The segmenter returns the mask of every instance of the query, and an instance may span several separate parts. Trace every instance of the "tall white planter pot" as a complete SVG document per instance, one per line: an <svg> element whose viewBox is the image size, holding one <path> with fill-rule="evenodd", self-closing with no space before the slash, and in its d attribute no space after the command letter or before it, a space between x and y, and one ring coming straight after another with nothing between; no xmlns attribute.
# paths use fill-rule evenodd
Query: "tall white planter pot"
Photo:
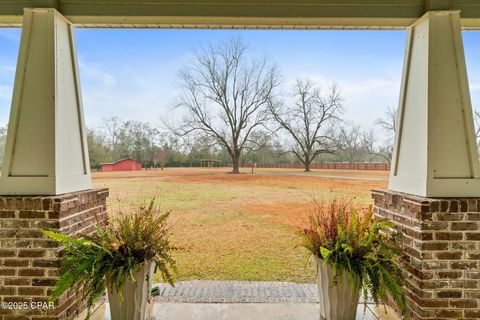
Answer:
<svg viewBox="0 0 480 320"><path fill-rule="evenodd" d="M134 280L128 279L122 289L120 294L111 288L110 286L107 288L109 304L110 308L111 320L145 320L147 315L147 305L153 281L154 269L154 263L144 263L138 270L134 276Z"/></svg>
<svg viewBox="0 0 480 320"><path fill-rule="evenodd" d="M344 272L338 281L338 285L334 286L332 285L334 276L330 266L324 263L322 259L316 258L317 278L317 283L319 296L320 312L320 320L355 320L360 294L360 279L356 276L352 276Z"/></svg>

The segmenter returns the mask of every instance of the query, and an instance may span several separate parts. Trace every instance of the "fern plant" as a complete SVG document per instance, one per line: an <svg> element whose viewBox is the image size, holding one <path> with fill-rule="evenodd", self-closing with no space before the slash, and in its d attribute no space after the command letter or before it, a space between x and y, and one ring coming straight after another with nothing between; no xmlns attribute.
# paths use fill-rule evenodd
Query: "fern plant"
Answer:
<svg viewBox="0 0 480 320"><path fill-rule="evenodd" d="M396 235L390 232L392 224L384 220L375 220L371 206L366 209L358 210L353 207L350 202L343 199L334 199L327 202L316 202L314 212L309 218L308 225L300 231L303 246L313 255L322 260L331 267L334 277L332 285L336 285L342 279L341 275L346 272L360 280L364 297L370 296L376 304L384 303L392 299L403 313L406 309L406 301L402 285L402 279L400 270L396 263L400 256L401 252L396 242Z"/></svg>
<svg viewBox="0 0 480 320"><path fill-rule="evenodd" d="M173 273L175 269L175 262L171 253L176 249L170 242L170 230L167 222L170 212L162 211L153 198L149 203L125 212L121 210L111 218L105 227L97 226L95 234L78 239L50 231L42 231L45 235L61 243L64 249L64 257L59 279L51 295L52 300L59 298L62 294L71 288L80 288L88 307L87 318L89 318L91 308L103 294L107 287L120 293L127 279L134 279L134 274L144 263L153 262L165 281L173 285Z"/></svg>

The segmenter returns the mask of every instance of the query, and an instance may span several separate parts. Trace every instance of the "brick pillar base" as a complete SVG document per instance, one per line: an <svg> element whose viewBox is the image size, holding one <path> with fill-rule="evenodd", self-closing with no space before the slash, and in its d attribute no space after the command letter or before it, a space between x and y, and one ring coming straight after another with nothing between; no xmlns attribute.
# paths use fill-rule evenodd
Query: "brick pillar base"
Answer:
<svg viewBox="0 0 480 320"><path fill-rule="evenodd" d="M58 253L59 249L57 242L45 238L39 229L53 229L69 235L89 234L94 231L96 223L104 223L107 217L106 200L108 196L108 189L96 189L55 196L0 196L0 299L2 303L0 310L0 320L41 319L45 320L74 319L85 307L78 295L72 292L61 297L55 304L53 309L37 303L48 301L48 297L58 277L59 265Z"/></svg>
<svg viewBox="0 0 480 320"><path fill-rule="evenodd" d="M380 218L386 218L394 223L397 230L403 234L402 244L404 256L401 262L401 266L405 276L405 286L410 310L412 311L412 319L480 319L480 198L425 198L387 190L373 190L372 196L375 202L375 215Z"/></svg>

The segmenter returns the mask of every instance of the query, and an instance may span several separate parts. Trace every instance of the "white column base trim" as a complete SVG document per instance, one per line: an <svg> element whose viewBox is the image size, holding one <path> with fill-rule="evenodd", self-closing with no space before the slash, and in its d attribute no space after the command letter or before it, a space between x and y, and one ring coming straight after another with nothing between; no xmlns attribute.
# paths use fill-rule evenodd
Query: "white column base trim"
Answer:
<svg viewBox="0 0 480 320"><path fill-rule="evenodd" d="M5 195L56 195L92 189L91 177L86 175L71 175L73 176L51 177L33 177L33 176L17 177L19 176L2 178L0 181L0 194Z"/></svg>
<svg viewBox="0 0 480 320"><path fill-rule="evenodd" d="M478 197L480 188L480 178L472 178L468 179L462 178L455 179L449 178L439 178L428 180L425 178L420 178L404 176L401 177L398 176L394 177L390 177L389 184L389 190L401 192L426 197Z"/></svg>

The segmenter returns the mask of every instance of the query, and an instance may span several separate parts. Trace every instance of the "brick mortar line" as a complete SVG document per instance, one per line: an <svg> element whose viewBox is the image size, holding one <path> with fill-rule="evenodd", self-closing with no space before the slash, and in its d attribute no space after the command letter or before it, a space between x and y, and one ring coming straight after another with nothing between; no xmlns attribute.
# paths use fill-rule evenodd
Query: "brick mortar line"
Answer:
<svg viewBox="0 0 480 320"><path fill-rule="evenodd" d="M57 220L61 222L67 220L69 220L78 216L86 213L95 209L103 209L103 205L95 205L91 207L75 213L69 215L63 216ZM66 209L68 210L72 210L73 208L71 209Z"/></svg>

